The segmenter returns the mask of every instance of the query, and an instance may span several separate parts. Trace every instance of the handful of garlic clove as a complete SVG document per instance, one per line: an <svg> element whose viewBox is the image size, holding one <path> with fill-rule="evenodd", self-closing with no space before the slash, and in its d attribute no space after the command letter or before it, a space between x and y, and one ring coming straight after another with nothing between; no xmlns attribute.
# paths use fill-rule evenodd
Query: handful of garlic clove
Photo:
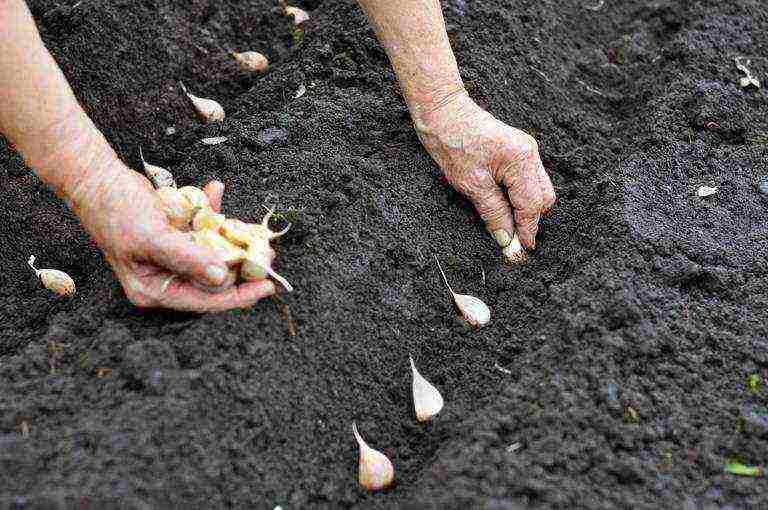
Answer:
<svg viewBox="0 0 768 510"><path fill-rule="evenodd" d="M274 255L270 242L288 232L290 225L282 231L276 232L269 229L268 222L274 211L270 209L260 224L251 224L230 218L214 211L205 192L193 186L174 188L166 186L158 189L157 193L163 203L168 220L177 229L187 232L191 231L192 238L197 245L222 253L229 268L236 270L242 280L248 281L261 280L270 277L279 283L290 293L293 289L289 282L272 268L270 262Z"/></svg>

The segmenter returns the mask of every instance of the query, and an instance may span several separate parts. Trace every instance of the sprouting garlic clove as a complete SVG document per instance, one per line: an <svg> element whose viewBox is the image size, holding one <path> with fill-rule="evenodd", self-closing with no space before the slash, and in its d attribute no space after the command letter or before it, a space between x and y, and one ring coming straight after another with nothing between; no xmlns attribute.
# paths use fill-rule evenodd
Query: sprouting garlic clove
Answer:
<svg viewBox="0 0 768 510"><path fill-rule="evenodd" d="M145 172L155 188L158 189L165 186L172 187L176 187L176 183L171 172L161 167L147 163L144 158L142 148L139 147L140 156L143 166Z"/></svg>
<svg viewBox="0 0 768 510"><path fill-rule="evenodd" d="M377 491L387 488L394 481L394 468L390 460L382 453L370 447L359 434L356 424L353 421L352 430L359 447L359 473L358 480L360 485L367 490L372 491Z"/></svg>
<svg viewBox="0 0 768 510"><path fill-rule="evenodd" d="M180 82L181 87L183 91L189 98L199 116L206 122L213 122L222 121L225 117L225 113L223 107L217 102L211 99L198 97L188 92L184 84Z"/></svg>
<svg viewBox="0 0 768 510"><path fill-rule="evenodd" d="M230 54L242 69L249 72L260 73L265 71L268 67L269 63L267 58L261 53L254 51L247 51L242 53L234 52L230 52Z"/></svg>
<svg viewBox="0 0 768 510"><path fill-rule="evenodd" d="M34 265L36 259L34 255L30 255L28 262L29 265L46 288L62 296L71 296L75 294L76 290L75 284L73 280L69 275L62 271L53 269L37 269Z"/></svg>
<svg viewBox="0 0 768 510"><path fill-rule="evenodd" d="M193 214L195 209L185 195L181 190L173 187L164 186L156 190L157 195L162 201L166 215L171 225L179 230L186 231L189 229Z"/></svg>
<svg viewBox="0 0 768 510"><path fill-rule="evenodd" d="M698 197L705 197L713 195L718 192L718 187L702 186L698 188L696 193Z"/></svg>
<svg viewBox="0 0 768 510"><path fill-rule="evenodd" d="M208 196L203 190L194 186L185 186L179 189L179 192L188 200L193 210L202 209L213 210Z"/></svg>
<svg viewBox="0 0 768 510"><path fill-rule="evenodd" d="M224 262L230 267L238 264L242 262L246 259L246 251L233 244L213 230L208 229L206 230L196 231L192 232L192 237L195 243L201 246L217 251L224 258Z"/></svg>
<svg viewBox="0 0 768 510"><path fill-rule="evenodd" d="M262 280L270 277L284 287L287 292L293 292L293 287L287 280L273 269L270 264L270 260L274 254L267 241L261 241L263 242L250 245L246 253L246 257L241 266L240 273L243 280L248 281Z"/></svg>
<svg viewBox="0 0 768 510"><path fill-rule="evenodd" d="M482 327L490 321L490 311L486 304L479 299L473 296L460 294L455 293L447 282L447 279L438 259L434 256L441 274L446 286L451 294L457 307L466 321L473 327Z"/></svg>
<svg viewBox="0 0 768 510"><path fill-rule="evenodd" d="M522 246L517 232L514 232L508 245L503 248L502 252L504 260L507 264L514 265L522 263L526 261L528 257L527 253Z"/></svg>
<svg viewBox="0 0 768 510"><path fill-rule="evenodd" d="M204 208L198 208L192 219L192 230L199 231L209 229L218 232L221 227L226 220L225 216L221 214L213 212L213 210Z"/></svg>
<svg viewBox="0 0 768 510"><path fill-rule="evenodd" d="M299 8L285 5L284 8L284 12L286 16L292 16L293 18L294 25L300 25L309 19L309 14L305 11Z"/></svg>
<svg viewBox="0 0 768 510"><path fill-rule="evenodd" d="M421 422L429 421L442 410L444 403L443 398L438 389L424 378L418 371L415 365L413 358L409 356L412 373L412 389L415 412L417 420Z"/></svg>
<svg viewBox="0 0 768 510"><path fill-rule="evenodd" d="M222 224L221 229L222 235L231 242L242 247L247 247L254 242L254 236L252 226L246 223L236 219L229 218Z"/></svg>

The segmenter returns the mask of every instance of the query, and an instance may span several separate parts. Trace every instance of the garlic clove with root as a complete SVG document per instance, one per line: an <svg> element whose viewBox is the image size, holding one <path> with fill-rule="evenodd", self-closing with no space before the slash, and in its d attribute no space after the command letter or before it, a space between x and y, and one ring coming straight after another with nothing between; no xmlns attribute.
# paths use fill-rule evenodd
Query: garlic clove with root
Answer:
<svg viewBox="0 0 768 510"><path fill-rule="evenodd" d="M34 255L30 255L28 262L29 265L46 288L62 296L70 296L75 294L76 290L74 281L69 275L62 271L53 269L37 269L34 265L36 259Z"/></svg>
<svg viewBox="0 0 768 510"><path fill-rule="evenodd" d="M294 25L300 25L309 19L309 14L305 11L299 8L291 6L284 5L284 11L285 15L293 17Z"/></svg>
<svg viewBox="0 0 768 510"><path fill-rule="evenodd" d="M359 473L358 480L360 485L367 490L372 491L377 491L387 488L394 481L394 468L390 460L382 453L372 448L363 440L358 431L356 424L353 421L352 430L359 447Z"/></svg>
<svg viewBox="0 0 768 510"><path fill-rule="evenodd" d="M170 224L181 231L188 231L195 209L182 191L174 187L166 187L157 188L156 192L163 204L165 212Z"/></svg>
<svg viewBox="0 0 768 510"><path fill-rule="evenodd" d="M181 87L183 91L189 98L199 116L206 122L213 122L222 121L225 117L225 113L223 107L217 102L211 99L198 97L188 92L184 84L180 82Z"/></svg>
<svg viewBox="0 0 768 510"><path fill-rule="evenodd" d="M487 305L479 299L473 296L460 294L455 293L447 282L447 278L436 256L434 256L442 277L458 308L464 318L471 326L478 327L482 327L490 321L490 311Z"/></svg>
<svg viewBox="0 0 768 510"><path fill-rule="evenodd" d="M229 266L233 266L238 264L245 260L246 256L246 251L233 244L213 230L208 229L199 231L192 232L193 241L200 246L206 247L214 250L221 254L224 259L223 261Z"/></svg>
<svg viewBox="0 0 768 510"><path fill-rule="evenodd" d="M416 367L413 358L409 356L412 373L412 389L415 412L417 421L422 422L429 421L442 410L444 403L443 398L437 388L421 376Z"/></svg>
<svg viewBox="0 0 768 510"><path fill-rule="evenodd" d="M250 226L245 222L235 219L230 218L225 220L221 227L222 235L234 244L244 247L248 247L254 240L254 236L252 235Z"/></svg>
<svg viewBox="0 0 768 510"><path fill-rule="evenodd" d="M147 163L144 158L142 148L139 147L140 156L143 166L145 172L155 188L160 188L165 186L176 187L176 183L171 172L161 167Z"/></svg>
<svg viewBox="0 0 768 510"><path fill-rule="evenodd" d="M261 53L254 51L248 51L240 53L231 51L230 54L243 70L256 73L264 72L268 67L269 63L267 58Z"/></svg>

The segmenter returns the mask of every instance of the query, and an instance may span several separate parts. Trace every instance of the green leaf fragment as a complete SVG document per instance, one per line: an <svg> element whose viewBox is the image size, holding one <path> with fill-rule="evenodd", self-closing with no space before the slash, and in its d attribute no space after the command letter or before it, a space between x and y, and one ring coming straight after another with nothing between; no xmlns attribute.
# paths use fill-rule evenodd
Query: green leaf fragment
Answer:
<svg viewBox="0 0 768 510"><path fill-rule="evenodd" d="M763 467L757 466L747 466L743 464L736 462L731 462L726 465L725 470L727 472L736 475L743 476L760 477L764 476L764 471Z"/></svg>

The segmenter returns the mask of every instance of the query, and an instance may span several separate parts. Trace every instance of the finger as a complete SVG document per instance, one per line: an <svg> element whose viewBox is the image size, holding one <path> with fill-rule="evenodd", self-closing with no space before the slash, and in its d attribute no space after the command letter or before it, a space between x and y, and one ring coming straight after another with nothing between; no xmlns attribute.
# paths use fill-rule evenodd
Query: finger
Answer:
<svg viewBox="0 0 768 510"><path fill-rule="evenodd" d="M455 188L467 197L474 205L477 211L484 221L487 229L502 249L509 245L514 234L514 222L508 199L488 171L479 168L462 174L462 181L455 184Z"/></svg>
<svg viewBox="0 0 768 510"><path fill-rule="evenodd" d="M556 202L556 196L552 182L542 163L538 168L538 172L543 201L542 210L542 214L548 214Z"/></svg>
<svg viewBox="0 0 768 510"><path fill-rule="evenodd" d="M209 201L214 212L219 213L221 206L221 202L224 190L224 184L217 180L213 180L206 185L203 189L209 199Z"/></svg>
<svg viewBox="0 0 768 510"><path fill-rule="evenodd" d="M228 269L221 256L212 250L206 250L195 244L190 235L178 232L157 235L150 239L143 253L146 259L170 272L184 277L189 280L194 280L204 285L217 286L222 285L227 277Z"/></svg>
<svg viewBox="0 0 768 510"><path fill-rule="evenodd" d="M525 155L522 161L516 161L505 168L502 178L507 187L507 192L514 211L515 226L523 246L529 249L535 249L535 239L543 203L542 190L538 173L539 157L534 150Z"/></svg>
<svg viewBox="0 0 768 510"><path fill-rule="evenodd" d="M157 306L182 311L207 312L216 312L234 309L251 307L260 300L276 293L276 285L270 280L262 280L244 283L219 293L211 293L197 288L187 281L181 280L175 280L165 287L165 292L159 294L156 300ZM151 286L158 289L163 285L162 281Z"/></svg>

